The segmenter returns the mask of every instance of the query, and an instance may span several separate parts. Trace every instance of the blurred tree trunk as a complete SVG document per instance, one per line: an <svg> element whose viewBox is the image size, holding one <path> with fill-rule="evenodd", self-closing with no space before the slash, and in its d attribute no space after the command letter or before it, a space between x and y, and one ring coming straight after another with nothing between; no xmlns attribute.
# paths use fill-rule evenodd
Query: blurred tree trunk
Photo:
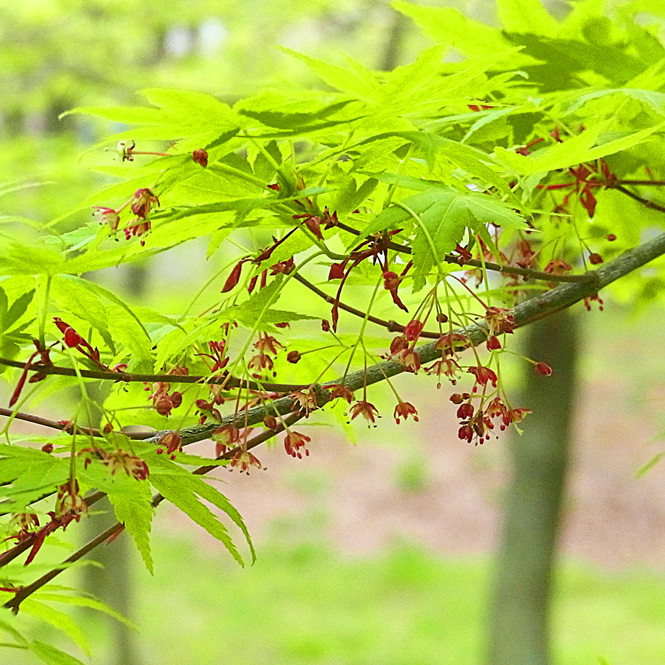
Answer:
<svg viewBox="0 0 665 665"><path fill-rule="evenodd" d="M393 10L391 17L390 31L379 64L379 69L383 71L390 71L394 69L398 66L402 49L403 42L410 24L406 16Z"/></svg>
<svg viewBox="0 0 665 665"><path fill-rule="evenodd" d="M82 588L88 593L92 594L126 617L131 618L133 613L134 586L132 582L133 570L132 560L133 546L129 534L122 532L109 547L104 545L95 549L88 557L100 563L101 567L88 566L83 568ZM124 624L110 617L104 616L102 620L106 622L111 636L111 644L107 661L111 665L140 665L143 661L137 646L134 632ZM105 498L95 506L94 511L104 511L93 519L83 520L81 524L85 543L101 531L115 523L113 508ZM124 286L127 291L138 296L144 293L147 279L147 270L143 265L129 264L124 267ZM90 396L99 402L103 402L109 386L102 386L96 394ZM101 423L97 422L90 425L97 427Z"/></svg>
<svg viewBox="0 0 665 665"><path fill-rule="evenodd" d="M547 665L551 662L549 643L549 621L552 582L560 515L569 455L570 434L576 387L576 367L578 340L577 318L566 311L529 327L524 351L528 358L546 362L554 368L553 376L543 377L530 369L524 387L524 395L517 405L531 407L534 411L523 423L524 435L514 435L509 445L512 467L512 476L505 498L503 535L497 559L490 611L489 646L486 661L487 665Z"/></svg>

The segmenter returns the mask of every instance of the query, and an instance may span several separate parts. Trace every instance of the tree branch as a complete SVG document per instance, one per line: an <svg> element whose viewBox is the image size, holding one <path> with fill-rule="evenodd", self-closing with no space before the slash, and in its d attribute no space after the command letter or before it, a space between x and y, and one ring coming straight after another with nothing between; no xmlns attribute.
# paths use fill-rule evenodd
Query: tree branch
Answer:
<svg viewBox="0 0 665 665"><path fill-rule="evenodd" d="M632 192L626 188L621 185L615 185L611 188L617 190L644 205L645 207L660 211L661 212L665 212L665 207L658 204Z"/></svg>
<svg viewBox="0 0 665 665"><path fill-rule="evenodd" d="M103 433L98 429L86 427L74 426L70 421L56 421L28 413L14 411L10 409L0 407L0 416L9 417L65 432L72 433L82 434L95 437L102 437ZM150 437L150 433L124 433L129 439L140 440Z"/></svg>
<svg viewBox="0 0 665 665"><path fill-rule="evenodd" d="M587 282L589 278L586 273L579 275L560 275L514 266L505 265L492 262L482 261L475 259L464 259L460 256L456 256L452 254L446 254L441 258L445 262L458 265L461 267L469 266L507 274L514 274L537 280L541 280L549 282ZM386 247L395 251L411 255L413 250L408 246L402 245L392 242L388 242ZM362 235L359 231L350 226L338 221L335 226L341 229L357 236Z"/></svg>
<svg viewBox="0 0 665 665"><path fill-rule="evenodd" d="M251 381L223 375L218 376L159 374L144 374L98 370L75 369L66 367L44 365L33 363L26 369L40 374L76 377L80 374L84 378L125 382L153 382L222 385L227 388L241 388L263 392L268 391L284 393L302 389L308 386L301 384L287 384ZM12 367L25 370L27 363L8 359L0 358L0 365Z"/></svg>
<svg viewBox="0 0 665 665"><path fill-rule="evenodd" d="M91 540L65 560L61 566L50 571L28 585L19 589L11 600L7 601L3 606L17 613L21 602L52 580L71 564L77 561L101 544L121 532L124 527L122 523L116 522ZM217 457L216 460L230 460L239 452L250 450L279 434L304 416L300 414L294 413L280 422L275 430L265 430L254 437L244 445L239 445ZM217 468L219 465L204 465L191 472L196 475L204 475ZM102 492L96 492L85 500L88 507L100 500L106 495ZM165 497L159 493L152 497L151 505L155 508L161 504ZM16 554L6 561L1 561L3 565L28 549L32 543L26 545Z"/></svg>
<svg viewBox="0 0 665 665"><path fill-rule="evenodd" d="M592 272L586 273L584 282L563 284L516 306L513 310L515 327L522 327L570 306L594 294L611 283L665 254L665 233L648 242L629 250ZM289 396L274 400L270 405L258 405L243 413L241 422L235 414L221 421L183 429L180 433L185 444L209 438L213 431L221 426L235 424L238 420L244 427L259 423L267 416L276 412L283 415L290 414L286 420L292 422L304 416L297 401ZM332 396L329 389L340 384L353 391L405 372L404 364L392 360L386 360L337 380L316 387L317 406L321 407L331 401ZM22 600L62 572L59 568L48 573L19 591L5 606L17 611ZM122 529L122 525L116 524L100 534L64 562L71 563L77 560ZM481 324L475 324L455 331L468 339L468 346L481 344L488 338L488 328ZM436 347L436 341L416 348L423 364L434 361L442 354ZM285 427L280 423L277 431L267 430L257 436L247 445L247 449L256 446L272 437ZM157 443L167 432L157 433L145 440ZM225 453L220 459L236 454L241 447ZM201 467L200 473L206 473L214 467ZM160 494L152 499L161 503Z"/></svg>

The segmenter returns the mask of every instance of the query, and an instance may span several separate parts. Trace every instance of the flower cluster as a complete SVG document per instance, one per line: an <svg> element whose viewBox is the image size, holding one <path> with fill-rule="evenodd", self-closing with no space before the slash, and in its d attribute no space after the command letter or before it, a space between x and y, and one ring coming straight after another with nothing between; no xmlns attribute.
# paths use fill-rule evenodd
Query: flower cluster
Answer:
<svg viewBox="0 0 665 665"><path fill-rule="evenodd" d="M99 219L100 223L105 224L113 234L118 230L120 223L120 214L128 205L136 218L122 229L126 240L145 235L151 228L151 223L147 218L154 205L159 205L159 198L149 188L139 188L133 196L120 207L115 209L104 206L93 206L93 215ZM133 161L133 154L163 154L161 153L138 153L133 150L134 144L128 146L122 142L122 153L123 160ZM141 240L141 246L145 245L145 240Z"/></svg>
<svg viewBox="0 0 665 665"><path fill-rule="evenodd" d="M152 402L153 406L158 413L163 416L169 416L172 409L179 407L182 402L182 394L177 391L170 393L171 387L171 383L161 382L155 382L152 386L152 394L148 397Z"/></svg>
<svg viewBox="0 0 665 665"><path fill-rule="evenodd" d="M274 362L271 356L277 355L278 351L284 347L275 337L262 332L253 346L259 352L251 358L248 363L249 368L255 370L253 374L254 378L260 378L264 374L273 371L273 376L277 375L274 371Z"/></svg>
<svg viewBox="0 0 665 665"><path fill-rule="evenodd" d="M479 408L475 407L471 401L473 397L470 393L455 393L449 398L453 403L458 405L457 416L460 422L458 433L458 439L474 442L477 446L490 438L490 433L495 427L495 420L498 420L500 431L504 430L512 423L520 423L531 410L526 408L509 409L501 398L497 396L486 402L481 401Z"/></svg>
<svg viewBox="0 0 665 665"><path fill-rule="evenodd" d="M61 527L64 531L72 521L79 522L82 514L88 509L84 499L80 496L78 482L73 478L57 488L55 510L47 513L50 518L49 522L36 530L32 529L41 525L36 515L28 513L22 513L15 516L19 529L17 533L9 537L20 543L30 538L33 539L31 548L24 565L30 564L34 559L41 548L47 536L51 534Z"/></svg>
<svg viewBox="0 0 665 665"><path fill-rule="evenodd" d="M77 453L85 458L84 467L86 469L93 459L99 460L110 469L111 475L115 475L118 470L124 471L128 476L133 477L138 480L145 480L149 475L149 469L147 463L142 459L132 453L119 449L110 451L106 451L99 447L83 448Z"/></svg>

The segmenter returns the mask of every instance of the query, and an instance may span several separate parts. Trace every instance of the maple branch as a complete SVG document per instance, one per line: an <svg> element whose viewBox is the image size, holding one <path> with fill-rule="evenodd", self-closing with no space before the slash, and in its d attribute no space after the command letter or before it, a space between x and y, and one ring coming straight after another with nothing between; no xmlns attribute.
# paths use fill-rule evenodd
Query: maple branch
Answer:
<svg viewBox="0 0 665 665"><path fill-rule="evenodd" d="M621 179L615 182L619 185L647 186L665 186L665 181L659 180L641 180L625 179Z"/></svg>
<svg viewBox="0 0 665 665"><path fill-rule="evenodd" d="M594 294L614 281L635 270L665 253L665 234L661 234L650 241L627 251L593 271L586 272L584 282L562 284L542 294L533 297L512 309L516 327L522 327L570 306ZM255 425L276 411L282 415L301 410L298 402L289 395L272 401L269 405L257 405L239 415L231 415L222 419L221 423L213 423L195 426L181 430L182 439L191 442L198 441L209 437L215 428L237 424ZM317 394L317 404L320 408L331 400L331 388L337 385L343 385L353 392L365 386L376 383L406 371L403 364L394 360L385 360L364 370L359 370L345 377L315 386ZM476 346L485 342L488 336L487 324L481 323L454 330L469 340L468 346ZM436 341L416 348L422 364L432 362L441 356L441 351L435 348ZM158 438L166 433L159 433L154 436Z"/></svg>
<svg viewBox="0 0 665 665"><path fill-rule="evenodd" d="M507 274L514 274L537 280L541 280L549 282L587 282L589 279L586 273L579 275L557 275L541 271L532 270L532 269L506 265L475 259L464 259L463 257L450 254L446 254L441 258L445 262L455 264L461 267L469 266ZM397 244L393 242L388 242L386 247L395 251L412 255L412 250L409 246ZM338 221L334 226L360 237L361 232L343 223Z"/></svg>
<svg viewBox="0 0 665 665"><path fill-rule="evenodd" d="M627 251L594 271L586 273L586 280L582 282L563 284L518 305L512 310L516 329L553 314L595 294L609 284L665 254L665 234L661 234L650 241ZM315 387L317 404L319 408L331 401L332 395L329 389L336 385L343 385L351 391L382 381L406 371L402 363L392 360L386 360L348 375L344 378ZM246 426L256 424L272 413L289 414L285 421L296 420L304 416L295 398L287 396L275 400L270 404L257 405L242 414L242 423ZM214 423L187 428L180 431L183 441L189 443L209 438L213 431L221 426L235 424L238 416L234 414ZM62 572L59 568L48 573L29 585L19 590L5 606L16 612L22 600ZM123 528L117 523L97 536L64 562L73 563ZM489 332L485 324L474 324L454 331L466 337L469 346L481 344L487 339ZM441 356L441 351L436 348L436 341L416 348L423 364L434 361ZM281 422L277 430L267 430L255 437L246 447L254 447L278 433L284 426ZM146 440L158 442L167 432L159 432ZM239 449L235 449L224 454L233 455ZM211 467L199 473L207 473Z"/></svg>
<svg viewBox="0 0 665 665"><path fill-rule="evenodd" d="M123 523L117 522L100 533L65 560L61 565L45 574L28 585L20 588L12 598L3 605L17 614L21 602L30 596L65 570L69 565L77 561L101 544L120 533L124 528ZM255 436L245 444L241 444L217 457L215 461L224 460L230 460L239 452L250 450L272 438L283 431L289 426L301 419L305 415L294 413L283 419L274 430L267 429ZM204 475L217 468L219 465L204 465L191 472L196 475ZM106 495L102 492L96 492L85 500L88 507L100 500ZM151 504L155 509L166 498L158 492L152 497ZM30 547L31 543L29 543L7 561L2 560L2 566ZM18 544L23 546L25 541Z"/></svg>
<svg viewBox="0 0 665 665"><path fill-rule="evenodd" d="M154 382L222 385L226 388L240 388L264 392L269 391L285 393L308 387L304 384L287 384L263 382L258 382L231 377L227 375L217 376L161 374L144 374L98 370L75 369L66 367L44 365L33 362L26 370L46 375L55 375L75 377L79 375L85 378L126 382ZM0 365L18 368L25 371L27 363L8 359L0 358Z"/></svg>

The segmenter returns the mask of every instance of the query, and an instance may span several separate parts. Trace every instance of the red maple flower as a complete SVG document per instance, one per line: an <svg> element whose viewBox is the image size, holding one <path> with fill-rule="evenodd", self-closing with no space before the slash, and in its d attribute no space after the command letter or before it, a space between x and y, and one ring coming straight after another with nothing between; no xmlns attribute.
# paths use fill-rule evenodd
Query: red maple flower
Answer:
<svg viewBox="0 0 665 665"><path fill-rule="evenodd" d="M374 424L379 412L374 405L365 400L358 400L355 404L350 407L349 412L352 421L354 419L359 415L366 419L370 423Z"/></svg>
<svg viewBox="0 0 665 665"><path fill-rule="evenodd" d="M311 438L303 434L293 431L288 431L284 440L284 446L287 453L288 454L295 458L301 459L302 457L301 448L307 457L310 451L306 448L306 444L310 442Z"/></svg>
<svg viewBox="0 0 665 665"><path fill-rule="evenodd" d="M403 418L405 421L411 415L416 422L419 420L417 411L414 405L408 402L400 401L396 406L394 412L394 417L397 424L400 424L400 418Z"/></svg>
<svg viewBox="0 0 665 665"><path fill-rule="evenodd" d="M305 416L308 417L310 412L318 408L317 395L313 389L304 389L292 392L291 396L299 406L301 412L304 412Z"/></svg>
<svg viewBox="0 0 665 665"><path fill-rule="evenodd" d="M435 348L446 354L451 354L468 346L469 342L467 338L463 334L451 332L441 335L435 344Z"/></svg>
<svg viewBox="0 0 665 665"><path fill-rule="evenodd" d="M491 306L493 307L487 307L485 317L490 332L494 335L501 333L511 333L514 331L515 325L514 315L512 310L504 308Z"/></svg>
<svg viewBox="0 0 665 665"><path fill-rule="evenodd" d="M118 227L120 219L119 213L114 209L101 206L93 206L94 216L98 217L100 223L106 224L110 229L112 231L116 231Z"/></svg>
<svg viewBox="0 0 665 665"><path fill-rule="evenodd" d="M239 449L231 458L229 467L239 469L240 473L244 473L248 475L250 467L254 467L263 470L262 464L256 456L246 450Z"/></svg>
<svg viewBox="0 0 665 665"><path fill-rule="evenodd" d="M146 188L141 188L136 191L134 195L134 199L131 205L132 213L140 219L145 220L150 211L153 204L159 205L159 200L157 196L152 193L150 189Z"/></svg>
<svg viewBox="0 0 665 665"><path fill-rule="evenodd" d="M480 365L475 367L469 367L466 372L473 374L476 378L476 383L485 387L489 381L492 385L495 388L497 385L498 378L495 372L491 369Z"/></svg>
<svg viewBox="0 0 665 665"><path fill-rule="evenodd" d="M353 392L344 385L334 385L329 387L331 391L331 401L337 398L341 398L346 400L349 404L354 400Z"/></svg>
<svg viewBox="0 0 665 665"><path fill-rule="evenodd" d="M461 369L457 362L454 359L446 357L442 357L442 359L436 361L429 367L425 369L428 374L435 374L438 378L437 388L440 388L441 384L441 376L443 375L447 377L454 386L456 383L456 378Z"/></svg>

